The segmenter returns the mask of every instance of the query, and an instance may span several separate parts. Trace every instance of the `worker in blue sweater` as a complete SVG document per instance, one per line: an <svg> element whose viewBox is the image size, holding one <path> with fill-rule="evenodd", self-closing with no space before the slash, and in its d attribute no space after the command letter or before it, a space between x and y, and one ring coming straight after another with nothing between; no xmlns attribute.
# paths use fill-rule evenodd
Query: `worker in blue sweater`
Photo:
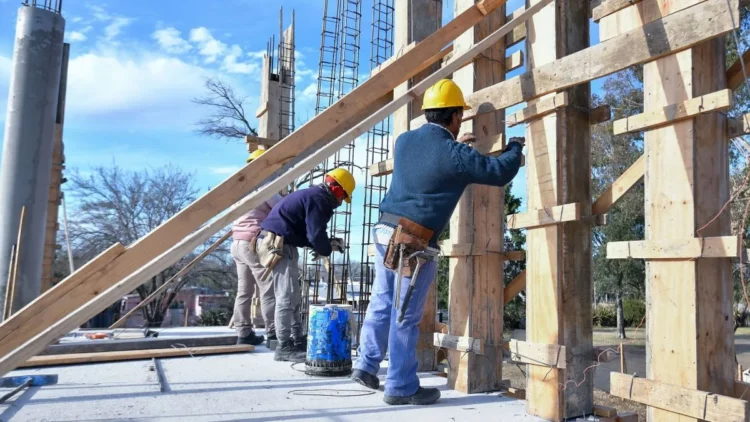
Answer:
<svg viewBox="0 0 750 422"><path fill-rule="evenodd" d="M341 239L328 237L327 226L335 210L344 201L350 203L355 186L355 180L351 173L340 167L328 172L324 178L324 183L294 192L283 198L275 205L261 225L262 230L257 245L257 252L262 265L271 279L276 299L275 312L275 326L278 342L274 359L280 361L304 362L306 355L306 342L302 341L302 329L299 312L302 295L298 262L299 255L297 248L304 247L312 248L313 261L330 256L333 250L343 252L344 245Z"/></svg>
<svg viewBox="0 0 750 422"><path fill-rule="evenodd" d="M483 155L465 143L473 139L473 135L465 134L457 141L464 110L470 110L459 87L452 81L443 78L424 93L423 108L428 123L417 129L405 132L397 138L394 151L394 167L391 184L380 206L381 218L373 229L373 238L376 245L375 278L370 301L360 335L359 356L353 367L352 380L375 390L379 387L378 371L388 349L389 363L385 386L384 402L391 405L406 404L428 405L436 402L441 395L438 389L420 387L417 369L416 347L419 334L418 324L421 319L427 293L437 271L438 240L466 187L472 183L504 187L516 176L522 161L523 138L512 138L501 155L496 157Z"/></svg>

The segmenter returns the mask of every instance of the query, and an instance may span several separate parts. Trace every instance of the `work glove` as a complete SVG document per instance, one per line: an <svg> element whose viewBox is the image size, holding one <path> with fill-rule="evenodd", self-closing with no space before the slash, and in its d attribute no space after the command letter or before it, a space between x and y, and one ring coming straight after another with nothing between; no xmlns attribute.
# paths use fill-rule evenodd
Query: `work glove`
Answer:
<svg viewBox="0 0 750 422"><path fill-rule="evenodd" d="M332 250L343 253L344 251L345 244L343 239L339 238L331 238L330 241Z"/></svg>
<svg viewBox="0 0 750 422"><path fill-rule="evenodd" d="M525 145L525 138L523 137L511 137L508 142L508 144L515 142L519 143L522 147Z"/></svg>
<svg viewBox="0 0 750 422"><path fill-rule="evenodd" d="M461 143L472 144L477 141L477 140L473 133L466 132L461 135L460 136L457 140L457 142Z"/></svg>
<svg viewBox="0 0 750 422"><path fill-rule="evenodd" d="M313 262L321 260L323 257L323 256L319 254L314 250L310 250L311 261Z"/></svg>

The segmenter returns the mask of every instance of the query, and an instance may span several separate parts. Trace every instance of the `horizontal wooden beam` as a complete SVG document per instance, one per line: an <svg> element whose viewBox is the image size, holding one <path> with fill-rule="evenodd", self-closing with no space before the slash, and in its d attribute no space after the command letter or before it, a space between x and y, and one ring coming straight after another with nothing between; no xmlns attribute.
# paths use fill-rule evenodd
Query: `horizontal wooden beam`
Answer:
<svg viewBox="0 0 750 422"><path fill-rule="evenodd" d="M750 407L747 401L702 391L691 389L615 372L610 372L610 394L619 397L675 413L702 420L719 422L734 421L746 421L750 415Z"/></svg>
<svg viewBox="0 0 750 422"><path fill-rule="evenodd" d="M646 24L588 48L542 65L520 75L467 95L466 99L475 114L487 113L499 110L583 83L606 76L632 66L657 59L691 47L706 40L724 35L733 29L732 18L724 0L707 0L693 6Z"/></svg>
<svg viewBox="0 0 750 422"><path fill-rule="evenodd" d="M251 135L246 135L245 141L248 146L248 152L252 152L259 148L263 149L267 149L280 142L280 140L267 138Z"/></svg>
<svg viewBox="0 0 750 422"><path fill-rule="evenodd" d="M264 115L267 111L270 105L268 101L261 103L257 110L256 111L256 118L259 118Z"/></svg>
<svg viewBox="0 0 750 422"><path fill-rule="evenodd" d="M526 271L524 270L516 276L513 280L504 287L504 304L506 305L516 297L521 291L525 289L526 281Z"/></svg>
<svg viewBox="0 0 750 422"><path fill-rule="evenodd" d="M496 8L506 3L507 0L481 0L475 5L480 11L485 16L492 12Z"/></svg>
<svg viewBox="0 0 750 422"><path fill-rule="evenodd" d="M369 168L370 176L377 177L389 175L393 172L394 161L392 158L371 165Z"/></svg>
<svg viewBox="0 0 750 422"><path fill-rule="evenodd" d="M440 333L434 333L434 346L441 348L445 348L467 352L471 352L480 355L484 354L484 347L482 342L480 339L476 339L469 337L462 337Z"/></svg>
<svg viewBox="0 0 750 422"><path fill-rule="evenodd" d="M255 347L251 345L231 345L227 346L183 347L159 349L135 350L92 353L77 353L57 355L36 356L31 358L24 364L20 367L35 367L106 362L176 357L180 357L200 355L239 353L254 351Z"/></svg>
<svg viewBox="0 0 750 422"><path fill-rule="evenodd" d="M642 130L655 128L690 118L704 113L725 110L732 106L732 90L726 89L663 107L657 110L647 110L646 112L614 121L613 130L615 135Z"/></svg>
<svg viewBox="0 0 750 422"><path fill-rule="evenodd" d="M582 208L580 203L571 203L518 214L512 214L507 216L507 229L517 229L538 227L572 221L580 220L582 216Z"/></svg>
<svg viewBox="0 0 750 422"><path fill-rule="evenodd" d="M237 339L237 335L219 335L221 336L172 338L143 338L70 342L48 346L39 356L84 353L96 353L122 351L158 349L164 349L178 347L227 346L236 344Z"/></svg>
<svg viewBox="0 0 750 422"><path fill-rule="evenodd" d="M729 89L734 91L736 89L745 81L744 74L742 70L742 63L744 63L746 69L750 69L750 50L748 50L743 53L741 57L739 58L727 69L726 74L727 86Z"/></svg>
<svg viewBox="0 0 750 422"><path fill-rule="evenodd" d="M611 109L610 105L606 104L597 107L589 111L589 121L591 125L599 124L611 120Z"/></svg>
<svg viewBox="0 0 750 422"><path fill-rule="evenodd" d="M513 397L518 400L526 400L526 390L524 389L511 387L509 380L504 380L501 389L503 396Z"/></svg>
<svg viewBox="0 0 750 422"><path fill-rule="evenodd" d="M611 186L596 199L592 206L592 215L601 215L607 213L614 205L621 198L635 186L644 177L646 160L645 155L642 155L619 177L615 180Z"/></svg>
<svg viewBox="0 0 750 422"><path fill-rule="evenodd" d="M732 397L743 400L746 400L750 399L750 383L746 383L739 380L735 380L733 389L733 393Z"/></svg>
<svg viewBox="0 0 750 422"><path fill-rule="evenodd" d="M731 118L727 119L727 135L729 139L740 137L745 135L750 134L750 113L741 116L737 118Z"/></svg>
<svg viewBox="0 0 750 422"><path fill-rule="evenodd" d="M541 100L532 105L525 108L513 114L506 119L508 126L512 127L518 124L541 118L559 109L568 105L568 96L567 92L563 92L555 95L555 96Z"/></svg>
<svg viewBox="0 0 750 422"><path fill-rule="evenodd" d="M562 369L566 369L566 350L565 346L560 345L540 344L511 339L509 343L509 349L511 353L511 360L515 362L519 362L528 364Z"/></svg>
<svg viewBox="0 0 750 422"><path fill-rule="evenodd" d="M737 236L722 236L720 237L690 238L682 240L678 239L612 242L607 243L607 259L684 259L707 258L738 258L741 250Z"/></svg>
<svg viewBox="0 0 750 422"><path fill-rule="evenodd" d="M449 244L441 245L441 255L448 257L477 256L482 256L491 253L502 255L502 259L512 261L521 261L525 259L525 251L503 251L503 249L500 245L493 243L487 245L474 243L464 243L460 244Z"/></svg>
<svg viewBox="0 0 750 422"><path fill-rule="evenodd" d="M597 22L603 18L625 8L630 6L641 2L643 0L609 0L603 2L599 5L593 8L591 15L593 21Z"/></svg>

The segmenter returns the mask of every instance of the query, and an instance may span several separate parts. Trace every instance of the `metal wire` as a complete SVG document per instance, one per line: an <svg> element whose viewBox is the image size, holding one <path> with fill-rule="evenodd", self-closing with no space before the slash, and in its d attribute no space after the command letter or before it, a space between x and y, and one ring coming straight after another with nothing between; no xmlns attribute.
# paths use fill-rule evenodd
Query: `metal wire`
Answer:
<svg viewBox="0 0 750 422"><path fill-rule="evenodd" d="M24 0L23 5L28 6L39 8L51 11L61 15L62 4L62 0Z"/></svg>

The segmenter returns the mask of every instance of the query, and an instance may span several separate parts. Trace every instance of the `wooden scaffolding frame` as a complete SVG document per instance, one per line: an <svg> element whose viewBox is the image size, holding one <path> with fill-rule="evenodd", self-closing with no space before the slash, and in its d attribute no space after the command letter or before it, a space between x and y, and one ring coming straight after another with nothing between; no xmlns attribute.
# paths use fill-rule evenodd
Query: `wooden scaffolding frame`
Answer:
<svg viewBox="0 0 750 422"><path fill-rule="evenodd" d="M0 324L0 374L21 366L48 345L195 248L211 236L394 112L405 122L397 131L424 123L411 107L436 80L452 76L464 89L472 111L465 116L479 139L477 148L484 153L497 153L504 147L504 109L525 102L527 107L507 118L509 124L526 124L529 212L506 216L506 228L528 228L528 251L503 251L503 190L475 186L466 192L451 222L451 239L445 248L451 259L451 320L447 333L437 333L432 304L421 324L425 341L420 341L421 368L434 369L434 347L448 349L450 385L466 393L502 389L502 350L509 350L512 360L529 365L526 394L528 412L551 421L593 413L592 367L597 359L592 346L591 295L591 229L624 194L643 179L646 185L646 240L608 245L609 259L647 258L648 379L612 373L612 393L648 405L651 420L749 420L749 402L742 399L750 386L735 380L730 259L745 253L730 232L728 216L719 212L729 197L727 138L747 131L747 124L729 122L720 112L731 104L727 81L738 86L738 68L725 69L723 37L739 24L738 0L606 0L593 5L583 0L529 0L526 7L506 15L504 0L456 0L456 16L451 22L400 35L401 48L365 82L284 139L267 134L249 141L269 146L268 151L143 238L128 247L116 244ZM609 108L591 109L589 82L635 65L644 65L645 112L616 123L617 131L645 131L645 153L598 199L591 201L589 125L609 119ZM502 306L523 289L527 289L528 335L526 341L502 342ZM525 258L528 269L502 290L503 260ZM522 55L505 56L505 48L525 39L527 71L505 80L505 72L517 67ZM600 23L600 43L589 47L589 21L591 17ZM374 165L380 174L387 174L393 162Z"/></svg>

